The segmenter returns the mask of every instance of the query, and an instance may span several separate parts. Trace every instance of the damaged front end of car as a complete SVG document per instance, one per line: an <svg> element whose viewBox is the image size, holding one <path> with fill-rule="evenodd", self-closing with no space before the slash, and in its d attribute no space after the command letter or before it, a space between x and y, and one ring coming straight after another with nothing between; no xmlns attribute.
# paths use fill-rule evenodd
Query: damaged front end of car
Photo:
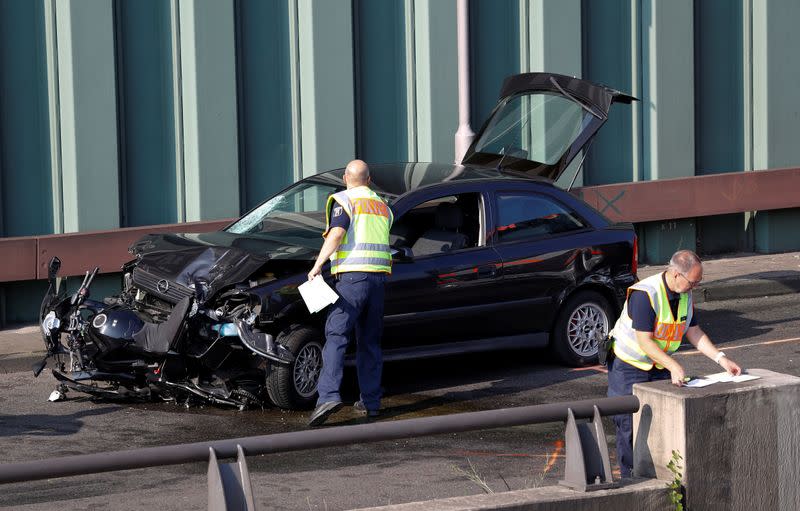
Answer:
<svg viewBox="0 0 800 511"><path fill-rule="evenodd" d="M48 326L44 336L49 356L58 360L53 373L60 383L59 393L70 389L108 398L119 397L161 398L186 404L207 403L245 408L260 407L270 403L286 408L304 408L313 405L319 366L312 376L312 393L282 392L301 369L295 367L296 355L282 338L292 332L292 322L301 309L296 288L295 275L303 275L304 260L270 263L267 250L256 252L232 246L233 237L223 232L204 235L166 234L148 235L131 246L130 251L136 258L123 265L122 292L98 302L87 300L70 304L69 297L59 301L50 296L43 305L41 318ZM66 347L59 340L62 335L66 338Z"/></svg>

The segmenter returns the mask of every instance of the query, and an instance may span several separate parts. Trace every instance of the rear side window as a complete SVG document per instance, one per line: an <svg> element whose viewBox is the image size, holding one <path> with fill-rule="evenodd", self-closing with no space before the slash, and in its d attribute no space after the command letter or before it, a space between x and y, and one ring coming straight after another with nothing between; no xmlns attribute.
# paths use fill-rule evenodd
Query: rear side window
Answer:
<svg viewBox="0 0 800 511"><path fill-rule="evenodd" d="M559 203L547 197L537 194L501 193L497 195L498 219L496 231L498 241L505 242L536 238L582 229L586 227L585 222L581 219L575 213Z"/></svg>

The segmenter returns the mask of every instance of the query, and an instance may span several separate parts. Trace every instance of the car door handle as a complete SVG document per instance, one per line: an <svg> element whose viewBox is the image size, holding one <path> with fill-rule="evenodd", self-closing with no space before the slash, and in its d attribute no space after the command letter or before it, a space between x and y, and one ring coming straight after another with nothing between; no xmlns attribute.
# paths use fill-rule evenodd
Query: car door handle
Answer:
<svg viewBox="0 0 800 511"><path fill-rule="evenodd" d="M491 277L497 275L497 269L496 265L492 264L490 265L484 265L477 268L477 273L479 277Z"/></svg>

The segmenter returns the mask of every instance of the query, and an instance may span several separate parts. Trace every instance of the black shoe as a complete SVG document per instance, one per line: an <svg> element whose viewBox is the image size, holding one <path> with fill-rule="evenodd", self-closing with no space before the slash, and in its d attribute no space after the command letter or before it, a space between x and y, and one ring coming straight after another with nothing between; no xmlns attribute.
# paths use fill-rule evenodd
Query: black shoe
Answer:
<svg viewBox="0 0 800 511"><path fill-rule="evenodd" d="M317 406L311 416L308 423L308 427L315 427L324 423L330 415L336 412L342 407L342 403L339 401L332 401L323 403Z"/></svg>
<svg viewBox="0 0 800 511"><path fill-rule="evenodd" d="M362 400L358 400L360 401L355 402L353 406L354 410L362 415L366 415L369 418L375 418L379 417L381 413L380 410L367 410Z"/></svg>

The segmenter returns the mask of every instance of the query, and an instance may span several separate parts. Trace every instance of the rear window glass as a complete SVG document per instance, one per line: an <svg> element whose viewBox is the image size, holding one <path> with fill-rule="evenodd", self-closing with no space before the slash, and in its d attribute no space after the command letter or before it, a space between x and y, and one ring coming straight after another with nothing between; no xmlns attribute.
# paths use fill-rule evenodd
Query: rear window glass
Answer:
<svg viewBox="0 0 800 511"><path fill-rule="evenodd" d="M585 222L574 212L557 202L544 196L536 194L524 194L502 193L497 195L498 215L498 220L496 229L498 240L504 242L548 236L581 229L586 226Z"/></svg>

